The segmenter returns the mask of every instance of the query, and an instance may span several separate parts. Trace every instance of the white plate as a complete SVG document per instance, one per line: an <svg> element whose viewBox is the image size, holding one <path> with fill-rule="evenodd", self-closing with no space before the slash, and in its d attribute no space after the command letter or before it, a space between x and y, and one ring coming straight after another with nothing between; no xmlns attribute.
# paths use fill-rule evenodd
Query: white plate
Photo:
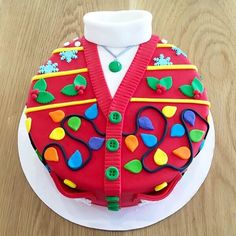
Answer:
<svg viewBox="0 0 236 236"><path fill-rule="evenodd" d="M85 199L71 199L60 194L46 169L40 161L31 145L25 126L25 116L23 113L19 124L18 137L18 143L19 155L22 168L27 179L33 190L44 203L55 212L66 219L77 224L92 228L107 230L117 230L121 231L135 229L145 227L161 221L177 211L185 205L196 193L204 181L209 171L212 161L215 142L215 134L213 122L213 119L211 119L209 132L203 148L199 155L195 158L182 178L168 197L160 201L154 202L145 201L137 206L119 209L121 210L117 212L112 212L101 206L91 205L89 201Z"/></svg>

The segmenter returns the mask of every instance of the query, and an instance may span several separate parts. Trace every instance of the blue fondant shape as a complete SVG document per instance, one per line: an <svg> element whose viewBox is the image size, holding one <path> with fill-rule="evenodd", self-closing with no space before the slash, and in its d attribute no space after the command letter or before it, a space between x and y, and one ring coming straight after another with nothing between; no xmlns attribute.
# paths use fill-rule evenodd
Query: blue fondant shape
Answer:
<svg viewBox="0 0 236 236"><path fill-rule="evenodd" d="M151 134L149 134L141 133L141 137L143 142L145 145L146 146L150 148L150 147L154 147L157 143L158 141L156 136Z"/></svg>
<svg viewBox="0 0 236 236"><path fill-rule="evenodd" d="M82 158L81 154L77 149L71 156L68 161L68 166L72 169L79 169L77 168L81 167L82 163Z"/></svg>
<svg viewBox="0 0 236 236"><path fill-rule="evenodd" d="M98 110L96 102L95 104L94 104L88 108L85 112L85 114L86 118L91 119L91 120L96 118L98 115Z"/></svg>
<svg viewBox="0 0 236 236"><path fill-rule="evenodd" d="M171 137L181 137L185 134L185 130L183 126L184 125L178 124L176 124L172 126L171 131Z"/></svg>
<svg viewBox="0 0 236 236"><path fill-rule="evenodd" d="M200 145L199 150L200 152L204 146L205 142L205 138L204 141L203 139Z"/></svg>
<svg viewBox="0 0 236 236"><path fill-rule="evenodd" d="M154 130L154 128L152 122L148 117L144 116L143 116L138 119L139 127L140 127L147 130Z"/></svg>
<svg viewBox="0 0 236 236"><path fill-rule="evenodd" d="M92 137L89 139L89 143L88 141L89 147L93 150L99 150L102 146L104 142L105 139L104 138L96 137Z"/></svg>
<svg viewBox="0 0 236 236"><path fill-rule="evenodd" d="M194 112L190 110L186 110L188 111L185 111L183 117L184 121L185 121L191 125L192 126L194 126L196 117Z"/></svg>

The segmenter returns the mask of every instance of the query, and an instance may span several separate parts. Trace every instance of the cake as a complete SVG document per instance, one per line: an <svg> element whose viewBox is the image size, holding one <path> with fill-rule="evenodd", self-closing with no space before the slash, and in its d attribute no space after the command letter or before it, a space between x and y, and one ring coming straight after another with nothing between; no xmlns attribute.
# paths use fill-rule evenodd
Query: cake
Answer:
<svg viewBox="0 0 236 236"><path fill-rule="evenodd" d="M39 69L38 74L32 78L30 89L26 104L26 126L32 146L54 182L59 192L69 198L87 198L94 204L103 206L115 211L121 208L138 205L142 200L158 201L168 196L188 169L193 160L202 149L209 130L209 109L210 103L200 75L196 66L189 61L185 52L172 44L167 43L153 34L150 40L140 45L133 60L113 99L111 96L104 77L96 45L82 37L76 39L53 51L52 56Z"/></svg>

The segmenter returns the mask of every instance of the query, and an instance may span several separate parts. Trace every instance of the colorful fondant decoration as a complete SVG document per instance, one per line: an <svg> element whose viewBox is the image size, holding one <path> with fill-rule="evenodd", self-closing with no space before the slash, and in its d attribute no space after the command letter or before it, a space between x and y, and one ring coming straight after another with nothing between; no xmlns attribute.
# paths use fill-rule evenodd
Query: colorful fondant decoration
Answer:
<svg viewBox="0 0 236 236"><path fill-rule="evenodd" d="M139 116L138 123L140 128L147 130L154 130L154 128L151 120L146 116L141 116L140 118Z"/></svg>
<svg viewBox="0 0 236 236"><path fill-rule="evenodd" d="M50 133L49 138L53 140L62 140L65 136L65 132L63 128L59 127L56 128Z"/></svg>
<svg viewBox="0 0 236 236"><path fill-rule="evenodd" d="M132 173L137 174L141 172L142 170L142 164L140 160L136 159L130 161L124 165L124 168Z"/></svg>
<svg viewBox="0 0 236 236"><path fill-rule="evenodd" d="M71 169L75 170L81 167L83 161L82 158L80 151L76 150L71 156L68 161L67 163L68 165Z"/></svg>
<svg viewBox="0 0 236 236"><path fill-rule="evenodd" d="M189 134L190 138L192 142L198 142L202 140L200 139L202 139L204 135L204 131L197 129L193 129L195 130L191 130Z"/></svg>
<svg viewBox="0 0 236 236"><path fill-rule="evenodd" d="M85 77L81 75L77 75L74 80L73 84L69 84L63 87L61 91L61 93L67 96L73 96L80 95L84 94L84 92L87 86L87 81Z"/></svg>
<svg viewBox="0 0 236 236"><path fill-rule="evenodd" d="M44 153L44 156L45 160L49 161L58 162L59 160L58 154L56 148L52 147L48 147Z"/></svg>
<svg viewBox="0 0 236 236"><path fill-rule="evenodd" d="M159 79L155 77L147 77L146 80L147 78L147 83L149 87L153 90L157 92L157 94L162 94L166 91L170 89L172 86L172 77L170 76L166 77L164 77L160 79Z"/></svg>
<svg viewBox="0 0 236 236"><path fill-rule="evenodd" d="M163 44L167 44L168 42L169 41L165 39L161 39L161 43Z"/></svg>
<svg viewBox="0 0 236 236"><path fill-rule="evenodd" d="M188 123L192 126L194 126L196 117L194 112L190 110L188 110L184 112L183 117L184 121Z"/></svg>
<svg viewBox="0 0 236 236"><path fill-rule="evenodd" d="M65 42L63 45L66 47L70 45L70 42Z"/></svg>
<svg viewBox="0 0 236 236"><path fill-rule="evenodd" d="M60 122L64 119L65 115L64 111L60 110L56 110L56 111L49 112L49 116L51 117L52 121L54 121L56 123Z"/></svg>
<svg viewBox="0 0 236 236"><path fill-rule="evenodd" d="M89 140L88 144L91 149L94 150L99 150L102 146L105 140L104 138L98 137L91 137Z"/></svg>
<svg viewBox="0 0 236 236"><path fill-rule="evenodd" d="M81 42L79 41L75 41L74 44L75 47L80 47L81 46Z"/></svg>
<svg viewBox="0 0 236 236"><path fill-rule="evenodd" d="M182 159L186 160L190 158L191 156L191 152L189 148L185 146L182 146L172 151L173 154Z"/></svg>
<svg viewBox="0 0 236 236"><path fill-rule="evenodd" d="M98 110L97 103L94 104L90 106L90 107L86 109L85 113L85 117L91 120L95 119L98 115Z"/></svg>
<svg viewBox="0 0 236 236"><path fill-rule="evenodd" d="M152 134L141 133L141 137L144 144L146 146L150 148L155 146L156 145L158 141L156 136Z"/></svg>
<svg viewBox="0 0 236 236"><path fill-rule="evenodd" d="M154 65L157 66L168 65L172 65L173 63L171 61L170 57L167 57L165 58L164 54L160 54L160 56L158 57L153 58L154 63L155 61Z"/></svg>
<svg viewBox="0 0 236 236"><path fill-rule="evenodd" d="M68 179L64 179L64 181L63 181L65 185L66 185L71 188L76 188L77 186L75 183Z"/></svg>
<svg viewBox="0 0 236 236"><path fill-rule="evenodd" d="M211 121L211 114L208 114L207 118L207 122L210 123Z"/></svg>
<svg viewBox="0 0 236 236"><path fill-rule="evenodd" d="M154 161L157 165L162 166L160 165L165 165L168 161L168 157L167 155L162 149L158 148L155 153L153 159L154 157Z"/></svg>
<svg viewBox="0 0 236 236"><path fill-rule="evenodd" d="M59 71L58 67L58 63L54 63L50 60L48 60L46 64L47 65L43 65L39 67L39 73L42 74L57 72Z"/></svg>
<svg viewBox="0 0 236 236"><path fill-rule="evenodd" d="M196 98L194 99L199 99L202 95L202 94L204 91L204 87L201 81L196 77L192 80L191 85L183 85L179 87L180 91L186 96Z"/></svg>
<svg viewBox="0 0 236 236"><path fill-rule="evenodd" d="M68 126L74 131L76 131L80 128L81 124L81 120L80 118L76 116L73 116L69 118L68 122Z"/></svg>
<svg viewBox="0 0 236 236"><path fill-rule="evenodd" d="M201 151L205 144L205 139L203 139L200 145L199 150L200 151Z"/></svg>
<svg viewBox="0 0 236 236"><path fill-rule="evenodd" d="M156 186L155 186L154 190L157 192L162 190L168 186L168 183L166 182L164 182L160 184Z"/></svg>
<svg viewBox="0 0 236 236"><path fill-rule="evenodd" d="M38 150L36 149L35 151L37 155L41 162L43 160L42 156Z"/></svg>
<svg viewBox="0 0 236 236"><path fill-rule="evenodd" d="M174 116L177 110L177 107L175 106L164 106L162 110L162 113L166 116L164 117L170 118Z"/></svg>
<svg viewBox="0 0 236 236"><path fill-rule="evenodd" d="M29 117L27 119L26 117L25 123L26 129L28 133L30 132L32 123L32 119L33 118Z"/></svg>
<svg viewBox="0 0 236 236"><path fill-rule="evenodd" d="M174 46L171 48L174 52L175 50L176 55L179 55L177 56L182 55L184 55L182 56L187 57L187 54L184 52L179 48L175 46Z"/></svg>
<svg viewBox="0 0 236 236"><path fill-rule="evenodd" d="M181 137L185 134L185 130L183 126L184 125L179 124L174 124L171 129L171 137Z"/></svg>
<svg viewBox="0 0 236 236"><path fill-rule="evenodd" d="M139 142L136 136L134 135L128 135L125 139L125 143L128 149L132 152L134 152L137 148L139 144Z"/></svg>
<svg viewBox="0 0 236 236"><path fill-rule="evenodd" d="M64 60L68 63L69 63L73 60L71 59L77 59L78 57L77 55L78 51L76 50L71 50L69 51L64 51L59 53L59 55L62 57L60 58L63 62Z"/></svg>
<svg viewBox="0 0 236 236"><path fill-rule="evenodd" d="M37 101L39 103L46 104L52 102L55 98L50 92L46 91L47 87L47 85L46 81L42 78L43 79L39 79L34 85L32 90L31 91L31 97Z"/></svg>

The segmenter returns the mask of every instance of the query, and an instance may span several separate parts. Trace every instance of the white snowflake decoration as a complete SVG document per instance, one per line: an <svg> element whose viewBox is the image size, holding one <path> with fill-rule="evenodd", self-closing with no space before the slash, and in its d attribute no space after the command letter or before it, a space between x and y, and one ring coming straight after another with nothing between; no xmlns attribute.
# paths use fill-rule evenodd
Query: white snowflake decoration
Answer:
<svg viewBox="0 0 236 236"><path fill-rule="evenodd" d="M168 57L164 58L166 57L162 54L161 53L159 57L156 57L153 59L155 63L153 64L156 66L166 65L170 65L174 64L170 61L170 57Z"/></svg>
<svg viewBox="0 0 236 236"><path fill-rule="evenodd" d="M60 52L61 60L63 60L61 61L66 60L67 63L69 63L73 60L71 59L77 59L78 57L77 55L78 51L76 50L69 50L71 51L66 51Z"/></svg>
<svg viewBox="0 0 236 236"><path fill-rule="evenodd" d="M57 72L59 71L58 66L58 64L56 63L52 63L51 59L50 61L49 59L46 65L43 65L39 67L39 72L40 74L44 74L48 73Z"/></svg>
<svg viewBox="0 0 236 236"><path fill-rule="evenodd" d="M182 56L187 57L187 54L184 52L179 48L175 46L173 46L172 49L173 50L176 52L176 55L184 55Z"/></svg>

